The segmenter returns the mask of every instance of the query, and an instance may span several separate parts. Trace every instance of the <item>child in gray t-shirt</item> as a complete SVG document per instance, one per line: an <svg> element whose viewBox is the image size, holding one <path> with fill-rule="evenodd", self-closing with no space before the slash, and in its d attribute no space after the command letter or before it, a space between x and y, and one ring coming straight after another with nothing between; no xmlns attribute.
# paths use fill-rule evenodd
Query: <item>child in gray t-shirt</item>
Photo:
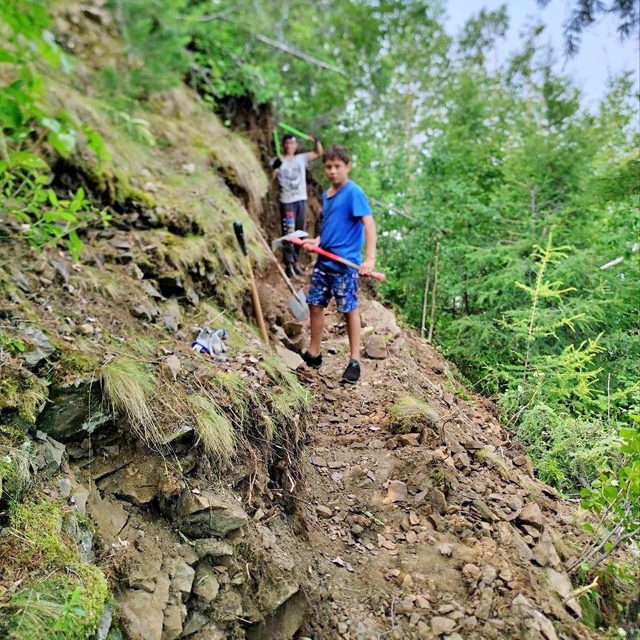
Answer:
<svg viewBox="0 0 640 640"><path fill-rule="evenodd" d="M306 206L307 198L306 175L306 168L309 162L322 155L323 149L321 142L313 136L314 151L305 153L297 153L297 140L294 135L289 133L284 136L282 141L284 153L281 157L275 159L272 164L280 189L280 209L283 235L299 230L306 230ZM295 278L303 273L297 266L299 254L299 247L286 242L283 246L283 257L286 267L285 271L290 278Z"/></svg>

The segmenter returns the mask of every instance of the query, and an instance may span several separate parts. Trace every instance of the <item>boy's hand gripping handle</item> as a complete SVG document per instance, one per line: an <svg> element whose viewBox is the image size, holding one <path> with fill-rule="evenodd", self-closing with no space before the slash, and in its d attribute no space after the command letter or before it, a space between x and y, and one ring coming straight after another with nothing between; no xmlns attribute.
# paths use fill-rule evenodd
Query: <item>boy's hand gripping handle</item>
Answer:
<svg viewBox="0 0 640 640"><path fill-rule="evenodd" d="M359 265L343 258L333 253L327 251L319 247L313 246L308 246L307 249L311 251L357 270L359 269ZM386 277L385 274L378 272L373 272L369 275L380 282L384 281ZM290 238L290 242L299 246L303 246L305 243L301 238Z"/></svg>

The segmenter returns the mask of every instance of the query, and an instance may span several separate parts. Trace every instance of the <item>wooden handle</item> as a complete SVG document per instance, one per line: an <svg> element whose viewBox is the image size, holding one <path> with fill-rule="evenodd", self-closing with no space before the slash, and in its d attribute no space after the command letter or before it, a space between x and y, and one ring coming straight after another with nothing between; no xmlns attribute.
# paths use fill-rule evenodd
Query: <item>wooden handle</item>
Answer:
<svg viewBox="0 0 640 640"><path fill-rule="evenodd" d="M243 229L243 225L241 221L235 221L233 224L235 234L243 255L247 258L247 262L249 273L252 301L255 315L258 326L260 330L263 341L266 345L269 345L268 335L266 329L262 312L261 305L254 276L250 258L249 258Z"/></svg>
<svg viewBox="0 0 640 640"><path fill-rule="evenodd" d="M260 300L251 265L248 259L252 300L257 323L260 330L263 341L265 345L269 345L268 336L262 312Z"/></svg>

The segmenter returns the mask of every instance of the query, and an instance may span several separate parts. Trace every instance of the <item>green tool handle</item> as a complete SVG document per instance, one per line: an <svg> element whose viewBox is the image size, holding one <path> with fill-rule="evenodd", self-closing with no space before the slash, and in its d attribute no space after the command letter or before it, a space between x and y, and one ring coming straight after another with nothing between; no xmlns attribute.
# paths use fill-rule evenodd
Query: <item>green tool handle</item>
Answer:
<svg viewBox="0 0 640 640"><path fill-rule="evenodd" d="M306 134L283 122L279 122L278 126L283 129L306 140L311 140L312 138L310 135Z"/></svg>

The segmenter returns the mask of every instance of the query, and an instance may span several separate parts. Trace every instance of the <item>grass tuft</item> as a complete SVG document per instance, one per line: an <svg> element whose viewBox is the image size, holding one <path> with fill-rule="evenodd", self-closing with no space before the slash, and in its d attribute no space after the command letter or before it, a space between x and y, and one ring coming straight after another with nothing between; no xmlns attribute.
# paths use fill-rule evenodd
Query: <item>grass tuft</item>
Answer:
<svg viewBox="0 0 640 640"><path fill-rule="evenodd" d="M404 433L419 432L424 427L435 428L438 418L437 413L432 409L428 403L420 400L413 396L407 395L402 397L393 404L389 406L387 410L389 415L389 425L392 431L398 433Z"/></svg>
<svg viewBox="0 0 640 640"><path fill-rule="evenodd" d="M102 367L102 381L107 398L117 414L125 418L134 434L151 448L158 450L163 442L163 437L151 408L151 404L157 388L155 379L142 363L126 357L116 357Z"/></svg>
<svg viewBox="0 0 640 640"><path fill-rule="evenodd" d="M233 457L235 443L233 424L222 410L216 401L204 394L198 393L190 396L188 400L195 422L195 430L207 453L215 455L222 460L227 461Z"/></svg>
<svg viewBox="0 0 640 640"><path fill-rule="evenodd" d="M8 496L15 500L19 499L27 489L31 482L31 477L30 473L31 461L29 454L29 443L24 443L21 447L17 447L0 444L0 499L4 497Z"/></svg>

